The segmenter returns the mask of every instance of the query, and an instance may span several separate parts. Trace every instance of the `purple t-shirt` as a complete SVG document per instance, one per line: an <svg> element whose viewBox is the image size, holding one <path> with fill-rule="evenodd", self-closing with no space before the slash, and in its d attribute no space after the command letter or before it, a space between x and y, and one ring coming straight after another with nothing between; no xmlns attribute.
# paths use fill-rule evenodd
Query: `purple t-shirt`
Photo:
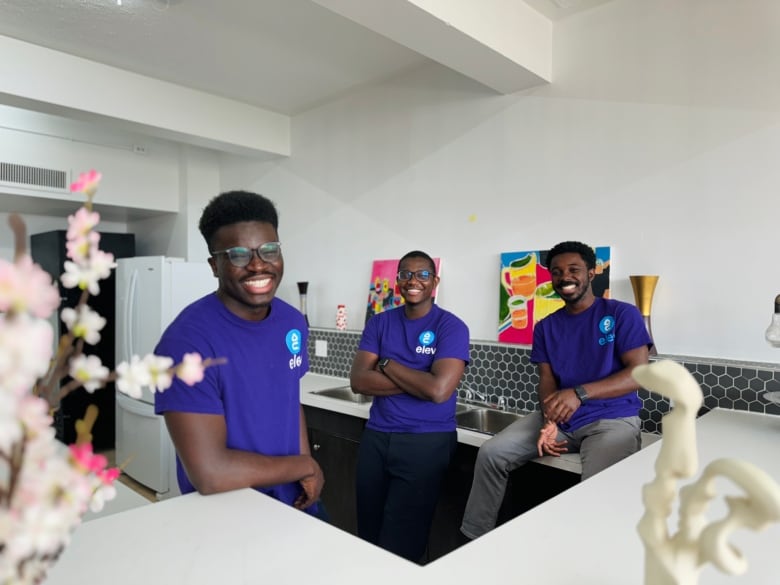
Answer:
<svg viewBox="0 0 780 585"><path fill-rule="evenodd" d="M187 306L167 328L155 350L158 355L171 356L177 364L186 352L197 352L204 358L227 358L227 363L206 368L203 381L191 387L176 379L171 387L162 393L155 393L155 412L175 411L224 415L227 429L227 447L273 456L300 455L300 379L308 369L307 343L308 331L305 319L299 311L278 298L273 299L268 316L260 322L245 321L229 311L214 293ZM293 482L258 490L291 505L301 492L300 484ZM195 491L177 456L177 476L182 494Z"/></svg>
<svg viewBox="0 0 780 585"><path fill-rule="evenodd" d="M616 300L597 297L592 305L584 312L573 315L562 308L543 319L535 326L530 361L534 363L549 363L559 389L569 388L604 378L624 368L620 356L626 352L652 343L641 315L634 305ZM560 425L563 430L572 431L599 419L637 416L642 405L635 391L619 397L604 399L590 399L579 407L568 422Z"/></svg>
<svg viewBox="0 0 780 585"><path fill-rule="evenodd" d="M457 358L469 363L469 330L465 323L453 314L434 304L428 314L421 318L413 320L407 319L403 306L376 315L369 320L364 329L358 349L391 359L407 367L429 372L435 360L446 358ZM452 431L456 429L455 416L456 392L446 402L438 404L403 393L385 397L374 397L366 428L384 432L424 433Z"/></svg>

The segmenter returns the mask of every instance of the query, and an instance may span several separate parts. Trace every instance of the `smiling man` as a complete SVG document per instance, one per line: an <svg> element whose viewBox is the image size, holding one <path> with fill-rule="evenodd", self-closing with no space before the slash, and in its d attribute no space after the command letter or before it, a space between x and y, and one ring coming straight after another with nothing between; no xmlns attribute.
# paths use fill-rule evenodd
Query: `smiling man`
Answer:
<svg viewBox="0 0 780 585"><path fill-rule="evenodd" d="M285 271L278 231L278 215L272 202L258 194L234 190L213 198L204 210L198 225L210 251L209 265L218 281L217 291L187 306L167 328L154 352L180 361L185 353L196 352L205 358L225 358L227 363L206 369L203 381L190 388L177 379L167 391L155 394L156 413L163 414L177 453L177 476L182 493L196 491L206 495L250 486L290 505L319 515L318 500L324 481L320 467L311 456L300 398L299 382L308 369L307 348L308 329L304 316L295 308L274 296Z"/></svg>
<svg viewBox="0 0 780 585"><path fill-rule="evenodd" d="M357 512L358 536L414 562L420 562L424 554L442 480L457 445L455 414L456 397L455 392L469 359L469 332L466 324L453 314L433 304L433 294L439 282L433 259L423 251L412 251L402 257L398 264L397 283L405 303L400 307L377 314L367 322L352 365L350 379L353 392L374 396L369 416L360 444L357 465Z"/></svg>
<svg viewBox="0 0 780 585"><path fill-rule="evenodd" d="M629 303L593 296L592 285L596 268L596 257L592 248L580 242L567 241L556 245L548 252L547 259L554 289L565 303L563 307L541 320L535 327L530 361L537 364L540 379L538 388L541 410L527 415L484 443L478 453L472 487L460 531L469 538L477 538L494 527L503 500L509 473L537 456L576 452L581 454L583 480L639 450L641 443L639 412L641 403L637 395L637 384L631 377L632 368L648 362L648 353L652 343L639 310Z"/></svg>

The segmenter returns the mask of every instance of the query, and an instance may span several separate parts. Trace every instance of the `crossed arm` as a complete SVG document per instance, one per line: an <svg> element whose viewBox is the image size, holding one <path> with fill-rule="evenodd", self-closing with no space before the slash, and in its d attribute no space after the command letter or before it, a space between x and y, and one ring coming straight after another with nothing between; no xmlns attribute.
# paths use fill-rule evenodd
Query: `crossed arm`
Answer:
<svg viewBox="0 0 780 585"><path fill-rule="evenodd" d="M316 461L310 455L304 415L301 407L300 416L300 435L301 455L269 456L257 453L228 448L226 444L227 432L224 416L218 415L171 411L165 412L164 416L170 435L190 481L199 493L206 495L250 487L266 487L296 481L302 485L303 493L295 503L296 508L307 508L318 500L324 483L323 473Z"/></svg>
<svg viewBox="0 0 780 585"><path fill-rule="evenodd" d="M455 358L444 358L434 361L429 372L409 368L393 360L384 368L384 373L377 368L379 355L363 350L358 350L353 361L350 376L350 382L353 392L373 396L387 396L406 393L420 399L440 403L446 402L454 392L465 370L465 361Z"/></svg>

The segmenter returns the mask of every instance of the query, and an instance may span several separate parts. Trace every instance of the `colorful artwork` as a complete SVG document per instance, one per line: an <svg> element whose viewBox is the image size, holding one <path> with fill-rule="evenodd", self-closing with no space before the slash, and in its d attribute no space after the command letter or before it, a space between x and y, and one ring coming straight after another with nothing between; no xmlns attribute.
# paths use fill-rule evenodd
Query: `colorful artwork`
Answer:
<svg viewBox="0 0 780 585"><path fill-rule="evenodd" d="M549 270L546 264L547 250L541 251L508 252L501 255L498 341L519 344L531 344L533 339L533 327L543 318L562 307L564 303L553 289ZM596 274L592 286L595 295L609 298L609 281L610 247L596 247L595 251L597 260L596 265Z"/></svg>
<svg viewBox="0 0 780 585"><path fill-rule="evenodd" d="M366 315L366 321L374 315L404 304L404 300L397 285L396 278L400 259L393 260L374 260L372 267L371 278L369 284L369 292ZM433 258L437 274L440 274L440 258ZM436 289L433 294L435 302Z"/></svg>

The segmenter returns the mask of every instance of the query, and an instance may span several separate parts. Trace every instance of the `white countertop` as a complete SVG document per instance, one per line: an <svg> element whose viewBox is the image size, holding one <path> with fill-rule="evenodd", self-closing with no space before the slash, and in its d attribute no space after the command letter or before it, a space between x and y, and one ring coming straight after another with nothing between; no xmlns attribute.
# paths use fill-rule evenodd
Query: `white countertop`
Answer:
<svg viewBox="0 0 780 585"><path fill-rule="evenodd" d="M643 549L635 528L642 514L641 487L652 479L660 443L655 444L425 567L419 567L250 489L205 497L193 493L82 524L45 585L110 582L114 585L157 584L176 585L324 583L361 585L366 582L417 585L436 583L468 584L513 582L549 585L641 585L643 578ZM697 421L700 469L717 457L735 457L754 462L780 482L780 417L734 411L715 410ZM732 578L706 566L699 581L703 585L776 585L779 577L777 560L780 526L774 525L761 534L740 530L731 540L744 551L750 567L746 575ZM729 486L725 483L718 486L719 495L709 516L712 520L725 510L721 495Z"/></svg>
<svg viewBox="0 0 780 585"><path fill-rule="evenodd" d="M303 377L301 385L301 404L368 419L370 403L355 403L339 399L316 395L311 392L331 388L349 386L349 379L308 373ZM537 459L538 462L567 471L575 473L581 473L581 466L579 454L565 454L560 457L545 456ZM477 447L481 446L491 435L474 431L458 428L458 442Z"/></svg>

